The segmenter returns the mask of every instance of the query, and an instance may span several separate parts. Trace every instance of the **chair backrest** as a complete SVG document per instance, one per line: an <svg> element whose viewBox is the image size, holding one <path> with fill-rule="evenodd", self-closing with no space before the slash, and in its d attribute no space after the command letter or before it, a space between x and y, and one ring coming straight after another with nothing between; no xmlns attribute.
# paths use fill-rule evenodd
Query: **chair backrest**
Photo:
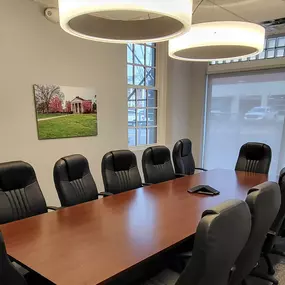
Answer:
<svg viewBox="0 0 285 285"><path fill-rule="evenodd" d="M273 223L270 228L270 232L273 234L268 234L263 247L263 251L265 254L269 254L274 246L275 244L276 239L277 235L279 235L282 230L281 228L284 222L285 216L285 168L283 168L280 173L279 180L279 184L281 196L281 205L278 213Z"/></svg>
<svg viewBox="0 0 285 285"><path fill-rule="evenodd" d="M138 188L142 186L142 182L137 165L136 157L134 153L128 150L120 150L116 151L112 151L105 154L102 160L101 168L103 180L106 192L110 192L114 194Z"/></svg>
<svg viewBox="0 0 285 285"><path fill-rule="evenodd" d="M67 207L94 200L98 198L98 193L96 185L89 168L89 164L87 160L84 156L79 154L75 154L61 158L55 164L53 173L55 186L62 206Z"/></svg>
<svg viewBox="0 0 285 285"><path fill-rule="evenodd" d="M277 233L277 235L282 225L285 218L285 168L283 168L280 173L279 180L279 185L281 193L281 205L278 213L277 216L274 221L273 225L271 226L271 230Z"/></svg>
<svg viewBox="0 0 285 285"><path fill-rule="evenodd" d="M0 284L3 285L25 285L27 284L24 278L14 267L9 259L8 255L7 254L5 245L2 234L0 231Z"/></svg>
<svg viewBox="0 0 285 285"><path fill-rule="evenodd" d="M196 232L192 257L175 285L224 285L228 284L230 273L235 261L248 239L251 227L251 216L247 205L244 201L238 200L229 200L216 207L204 212Z"/></svg>
<svg viewBox="0 0 285 285"><path fill-rule="evenodd" d="M249 275L260 259L262 248L268 232L280 208L281 200L280 189L277 183L273 182L265 182L249 190L246 200L252 215L252 226L250 236L244 248L236 261L236 269L233 273L230 284L233 285L240 285L243 280Z"/></svg>
<svg viewBox="0 0 285 285"><path fill-rule="evenodd" d="M142 165L145 181L147 183L154 183L152 184L163 182L168 180L175 179L175 175L173 167L171 161L170 152L168 148L164 146L153 146L155 147L150 147L145 150L142 157Z"/></svg>
<svg viewBox="0 0 285 285"><path fill-rule="evenodd" d="M174 146L173 151L172 153L174 166L175 168L175 172L181 174L190 175L194 174L195 170L195 163L192 152L192 142L188 139L180 139Z"/></svg>
<svg viewBox="0 0 285 285"><path fill-rule="evenodd" d="M241 147L238 159L236 165L235 170L240 171L244 171L258 173L268 174L270 166L272 154L271 149L268 145L262 143L250 142L245 144Z"/></svg>
<svg viewBox="0 0 285 285"><path fill-rule="evenodd" d="M22 219L47 212L47 206L36 177L35 171L31 165L22 161L13 161L13 162L0 163L0 224L2 224Z"/></svg>

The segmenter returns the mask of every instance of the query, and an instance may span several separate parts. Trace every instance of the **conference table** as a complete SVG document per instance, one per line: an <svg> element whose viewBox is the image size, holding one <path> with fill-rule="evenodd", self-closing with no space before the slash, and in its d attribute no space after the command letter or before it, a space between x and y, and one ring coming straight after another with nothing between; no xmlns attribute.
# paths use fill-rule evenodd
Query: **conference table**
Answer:
<svg viewBox="0 0 285 285"><path fill-rule="evenodd" d="M0 226L6 243L8 254L18 262L28 268L38 273L55 284L62 285L83 285L105 284L110 280L140 263L184 240L195 234L197 226L204 210L231 199L245 199L248 191L252 187L268 180L267 175L242 172L237 172L230 170L211 170L208 171L145 187L90 202L10 223ZM221 192L219 196L209 196L198 194L191 194L186 191L195 185L208 184Z"/></svg>

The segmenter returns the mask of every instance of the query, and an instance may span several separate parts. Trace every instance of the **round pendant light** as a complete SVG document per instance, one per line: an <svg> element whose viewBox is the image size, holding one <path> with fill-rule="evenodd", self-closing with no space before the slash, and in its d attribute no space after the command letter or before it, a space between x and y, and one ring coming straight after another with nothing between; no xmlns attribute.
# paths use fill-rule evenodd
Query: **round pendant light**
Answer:
<svg viewBox="0 0 285 285"><path fill-rule="evenodd" d="M265 29L261 26L256 24L245 22L223 21L225 22L210 22L192 25L190 31L184 35L171 40L169 43L169 53L170 57L181 60L190 61L207 61L231 59L254 55L263 51L265 38Z"/></svg>
<svg viewBox="0 0 285 285"><path fill-rule="evenodd" d="M189 31L192 20L192 0L177 0L173 1L167 0L72 0L59 0L60 26L67 32L75 36L90 40L106 42L121 43L126 43L130 42L134 43L157 42L168 40Z"/></svg>

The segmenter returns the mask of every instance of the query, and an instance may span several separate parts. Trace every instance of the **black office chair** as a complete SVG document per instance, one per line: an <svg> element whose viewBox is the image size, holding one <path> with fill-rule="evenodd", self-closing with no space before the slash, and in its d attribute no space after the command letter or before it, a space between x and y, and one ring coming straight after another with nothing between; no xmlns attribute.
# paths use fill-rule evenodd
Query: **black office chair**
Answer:
<svg viewBox="0 0 285 285"><path fill-rule="evenodd" d="M280 189L277 183L271 182L266 182L249 190L246 200L252 215L252 227L250 236L244 248L238 258L235 264L235 270L234 270L229 284L234 285L247 284L246 279L249 275L262 278L275 284L279 282L274 278L265 274L256 273L254 270L257 266L261 255L263 245L265 241L267 232L275 219L280 208L281 200Z"/></svg>
<svg viewBox="0 0 285 285"><path fill-rule="evenodd" d="M283 202L283 198L285 199L285 198L283 195L285 196L285 171L285 167L280 171L279 180L279 185L281 190L282 200L281 204L281 208L278 214L278 216L282 216L282 211L285 216L285 202ZM285 237L285 219L284 219L282 224L279 230L278 235L282 237ZM283 253L280 255L285 256L285 254ZM277 254L279 254L282 252L278 252L277 250Z"/></svg>
<svg viewBox="0 0 285 285"><path fill-rule="evenodd" d="M189 139L185 138L187 139L182 139L176 142L174 146L172 154L175 171L176 173L180 173L186 175L190 175L194 174L195 170L198 170L207 171L206 169L202 168L197 168L195 167L195 163L192 152L192 143Z"/></svg>
<svg viewBox="0 0 285 285"><path fill-rule="evenodd" d="M16 269L11 262L7 254L5 245L2 234L0 231L0 284L3 285L27 285L27 283L24 278Z"/></svg>
<svg viewBox="0 0 285 285"><path fill-rule="evenodd" d="M192 255L192 257L174 285L227 285L229 280L230 274L236 259L246 243L248 239L251 227L251 216L247 205L244 201L236 200L230 200L214 208L205 211L199 224L196 231L195 240ZM152 279L155 282L148 282L145 284L169 284L169 279L177 280L176 273L170 278L163 278L161 273ZM156 283L156 280L161 282Z"/></svg>
<svg viewBox="0 0 285 285"><path fill-rule="evenodd" d="M0 163L0 224L2 224L26 218L40 214L46 213L48 209L55 210L58 208L47 206L36 177L35 171L31 165L22 161L13 161L13 162Z"/></svg>
<svg viewBox="0 0 285 285"><path fill-rule="evenodd" d="M113 195L110 193L98 193L96 185L89 168L88 160L83 156L79 154L75 154L61 158L55 164L53 173L55 186L62 206L67 207L90 201L98 199L98 195L107 196Z"/></svg>
<svg viewBox="0 0 285 285"><path fill-rule="evenodd" d="M263 247L263 255L267 264L268 268L268 274L272 275L275 274L275 271L269 255L271 253L283 256L284 258L285 254L285 253L281 251L278 250L275 245L277 236L280 235L281 228L284 223L285 215L285 168L283 168L280 173L279 179L279 183L281 194L281 205L278 213L271 227L269 232L267 233L267 237L265 241L265 243Z"/></svg>
<svg viewBox="0 0 285 285"><path fill-rule="evenodd" d="M128 150L119 150L117 151L111 151L105 154L102 160L101 168L104 185L106 191L115 194L134 189L142 187L142 182L140 174L137 166L137 162L136 157L134 153Z"/></svg>
<svg viewBox="0 0 285 285"><path fill-rule="evenodd" d="M241 147L238 159L236 165L235 170L240 171L244 171L258 173L268 174L270 166L272 154L271 149L268 145L262 143L250 142L245 144Z"/></svg>
<svg viewBox="0 0 285 285"><path fill-rule="evenodd" d="M182 174L175 174L172 164L170 156L170 152L168 148L164 146L156 146L152 147L148 147L143 153L142 160L142 165L145 181L146 183L150 183L154 184L174 179L183 176Z"/></svg>

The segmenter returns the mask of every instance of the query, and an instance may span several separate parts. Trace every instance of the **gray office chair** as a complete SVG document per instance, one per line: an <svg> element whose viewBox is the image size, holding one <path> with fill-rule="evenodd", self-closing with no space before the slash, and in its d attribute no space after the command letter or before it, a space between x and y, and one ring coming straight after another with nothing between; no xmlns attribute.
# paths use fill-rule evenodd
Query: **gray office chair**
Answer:
<svg viewBox="0 0 285 285"><path fill-rule="evenodd" d="M27 285L27 284L24 278L16 269L11 262L8 256L2 234L0 231L0 284L3 285Z"/></svg>
<svg viewBox="0 0 285 285"><path fill-rule="evenodd" d="M235 170L240 171L244 171L257 173L268 174L270 166L272 154L271 149L268 145L261 143L254 142L250 142L245 144L241 147L238 159L236 165Z"/></svg>
<svg viewBox="0 0 285 285"><path fill-rule="evenodd" d="M280 189L277 183L271 182L266 182L249 190L246 200L252 215L252 227L250 236L244 248L238 258L235 264L235 270L234 270L229 284L234 285L247 284L246 279L250 274L261 278L278 285L278 281L272 277L265 274L257 274L254 270L258 264L261 254L263 245L268 231L277 215L280 208L281 200Z"/></svg>
<svg viewBox="0 0 285 285"><path fill-rule="evenodd" d="M207 210L203 213L202 218L197 228L192 256L186 267L174 285L227 285L229 280L230 274L236 259L246 243L248 239L251 227L251 216L247 205L244 201L236 200L230 200L214 208ZM169 284L169 278L159 281L163 284ZM147 284L157 284L154 277L154 283L150 280Z"/></svg>
<svg viewBox="0 0 285 285"><path fill-rule="evenodd" d="M267 234L267 237L265 243L263 247L263 256L265 259L266 263L268 267L268 274L272 275L275 274L275 271L269 255L271 253L283 256L284 258L285 254L285 253L277 249L275 245L276 239L277 236L280 235L281 228L284 223L285 215L285 168L283 168L280 173L279 179L279 183L281 194L281 205L278 213L271 227L270 226L270 230Z"/></svg>

